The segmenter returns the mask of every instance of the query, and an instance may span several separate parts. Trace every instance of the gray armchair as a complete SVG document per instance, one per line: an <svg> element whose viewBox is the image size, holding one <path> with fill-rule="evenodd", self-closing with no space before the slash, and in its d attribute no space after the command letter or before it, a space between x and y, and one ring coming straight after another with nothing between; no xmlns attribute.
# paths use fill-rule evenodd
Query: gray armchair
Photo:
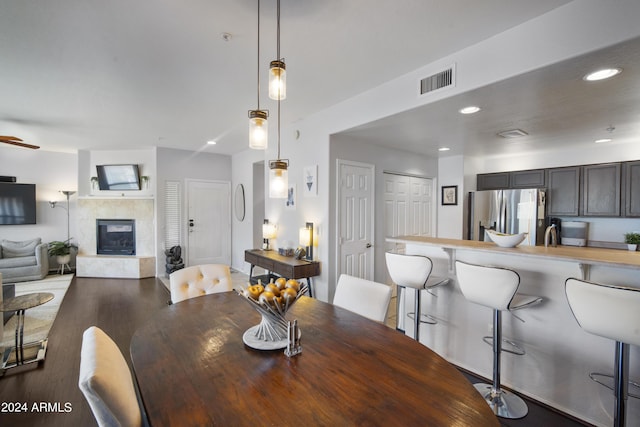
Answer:
<svg viewBox="0 0 640 427"><path fill-rule="evenodd" d="M40 280L47 276L49 268L48 247L47 243L42 243L40 238L18 242L3 240L0 243L0 272L2 275L4 283L11 283L35 280Z"/></svg>

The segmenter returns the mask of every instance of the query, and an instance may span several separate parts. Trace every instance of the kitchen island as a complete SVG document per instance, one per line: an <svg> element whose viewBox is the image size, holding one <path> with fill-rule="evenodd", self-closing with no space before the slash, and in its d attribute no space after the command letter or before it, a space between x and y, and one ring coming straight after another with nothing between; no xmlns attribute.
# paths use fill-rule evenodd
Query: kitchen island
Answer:
<svg viewBox="0 0 640 427"><path fill-rule="evenodd" d="M454 364L491 379L492 365L492 350L480 338L491 334L491 309L466 302L455 280L455 260L477 264L499 266L515 270L521 277L519 292L544 297L543 303L515 313L517 317L507 314L503 315L503 337L523 344L527 354L522 357L503 352L502 363L502 381L505 386L595 425L610 426L613 419L614 397L610 390L592 381L587 374L591 372L613 373L614 360L614 342L585 332L579 327L570 311L564 291L564 281L570 277L584 278L597 282L640 287L640 253L620 250L570 246L501 248L491 242L407 236L387 238L387 243L395 245L395 251L429 256L434 262L434 274L454 278L452 285L437 289L437 297L423 294L423 310L439 319L438 325L423 325L421 341ZM640 348L631 347L630 378L636 382L640 381ZM640 399L629 398L628 415L629 425L640 426ZM408 293L405 302L408 312L413 307L412 294ZM412 322L405 322L407 335L413 336ZM630 393L640 394L636 387L630 387Z"/></svg>

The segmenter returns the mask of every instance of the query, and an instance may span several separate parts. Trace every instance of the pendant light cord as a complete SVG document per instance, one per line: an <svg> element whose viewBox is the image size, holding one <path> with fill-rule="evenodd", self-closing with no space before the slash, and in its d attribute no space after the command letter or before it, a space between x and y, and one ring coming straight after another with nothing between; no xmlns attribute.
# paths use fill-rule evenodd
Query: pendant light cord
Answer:
<svg viewBox="0 0 640 427"><path fill-rule="evenodd" d="M260 110L260 65L259 67L260 61L260 0L258 0L258 6L257 39L257 110Z"/></svg>
<svg viewBox="0 0 640 427"><path fill-rule="evenodd" d="M280 0L277 0L277 60L279 61L281 60L280 55Z"/></svg>
<svg viewBox="0 0 640 427"><path fill-rule="evenodd" d="M278 140L277 149L277 155L278 161L280 158L280 115L281 117L280 111L280 107L281 103L280 98L278 98L277 103L278 120L277 125L277 142Z"/></svg>
<svg viewBox="0 0 640 427"><path fill-rule="evenodd" d="M280 158L280 105L281 103L280 98L281 84L279 84L278 87L277 112L278 112L277 133L277 155L278 161ZM280 0L277 0L277 58L279 62L281 60L280 55Z"/></svg>

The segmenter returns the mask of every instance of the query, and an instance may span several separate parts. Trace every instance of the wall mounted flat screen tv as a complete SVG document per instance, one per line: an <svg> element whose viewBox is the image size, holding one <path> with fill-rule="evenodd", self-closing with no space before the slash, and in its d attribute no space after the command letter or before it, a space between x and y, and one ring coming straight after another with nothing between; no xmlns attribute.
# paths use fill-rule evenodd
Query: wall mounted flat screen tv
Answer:
<svg viewBox="0 0 640 427"><path fill-rule="evenodd" d="M36 224L36 188L35 184L23 184L0 182L0 225L13 225Z"/></svg>
<svg viewBox="0 0 640 427"><path fill-rule="evenodd" d="M141 190L139 170L138 165L134 164L125 164L121 165L96 165L97 170L99 189L102 190L114 190L118 191L123 190Z"/></svg>

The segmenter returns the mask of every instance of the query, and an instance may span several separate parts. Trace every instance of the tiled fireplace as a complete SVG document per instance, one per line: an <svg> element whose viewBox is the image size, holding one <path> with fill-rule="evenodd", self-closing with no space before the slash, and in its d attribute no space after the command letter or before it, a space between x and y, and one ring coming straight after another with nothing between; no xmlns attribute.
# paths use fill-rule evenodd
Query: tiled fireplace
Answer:
<svg viewBox="0 0 640 427"><path fill-rule="evenodd" d="M78 202L78 241L79 249L76 272L79 277L98 277L139 278L155 276L154 199L127 199L81 198ZM98 251L99 235L106 239L102 249Z"/></svg>

